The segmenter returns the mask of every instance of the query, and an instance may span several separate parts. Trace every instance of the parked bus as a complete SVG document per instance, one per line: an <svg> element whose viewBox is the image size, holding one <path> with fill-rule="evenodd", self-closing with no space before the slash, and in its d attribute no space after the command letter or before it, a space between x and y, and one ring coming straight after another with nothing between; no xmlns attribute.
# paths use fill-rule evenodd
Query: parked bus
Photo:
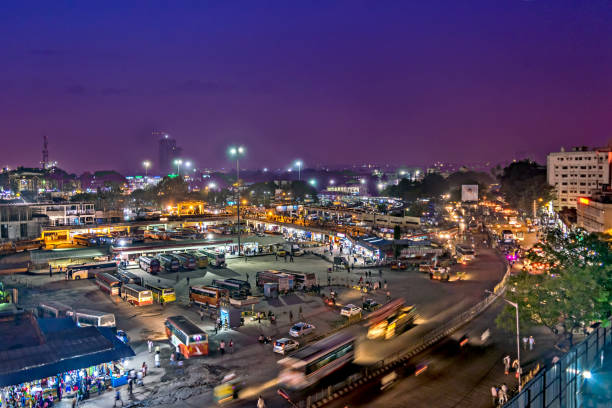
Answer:
<svg viewBox="0 0 612 408"><path fill-rule="evenodd" d="M475 252L473 248L469 246L463 245L456 245L455 248L458 262L463 263L467 263L473 261L475 258Z"/></svg>
<svg viewBox="0 0 612 408"><path fill-rule="evenodd" d="M98 245L98 240L95 234L80 234L78 235L74 235L72 239L74 243L75 244L81 246L94 246Z"/></svg>
<svg viewBox="0 0 612 408"><path fill-rule="evenodd" d="M155 274L159 273L161 268L159 260L153 257L146 256L142 256L140 257L139 258L139 265L142 270L151 274Z"/></svg>
<svg viewBox="0 0 612 408"><path fill-rule="evenodd" d="M100 327L114 327L116 326L114 314L86 309L78 309L71 313L73 319L79 327L93 326Z"/></svg>
<svg viewBox="0 0 612 408"><path fill-rule="evenodd" d="M165 272L176 272L180 269L180 264L177 258L170 254L161 254L157 256L160 264L161 270Z"/></svg>
<svg viewBox="0 0 612 408"><path fill-rule="evenodd" d="M190 303L208 307L219 308L221 300L229 298L229 293L227 289L220 288L211 286L193 286L189 288L189 297Z"/></svg>
<svg viewBox="0 0 612 408"><path fill-rule="evenodd" d="M279 380L281 384L291 389L300 390L311 386L317 383L325 377L347 364L353 361L354 355L355 338L352 334L340 332L305 347L293 354L278 361L278 364L282 366L279 376Z"/></svg>
<svg viewBox="0 0 612 408"><path fill-rule="evenodd" d="M215 267L224 267L226 264L225 258L225 254L223 253L218 253L213 250L203 249L198 251L198 253L203 255L207 257L208 259L208 264Z"/></svg>
<svg viewBox="0 0 612 408"><path fill-rule="evenodd" d="M182 355L187 359L193 356L208 355L209 348L208 343L208 337L205 331L201 329L194 323L183 316L171 316L166 319L165 324L165 330L171 344L179 348Z"/></svg>
<svg viewBox="0 0 612 408"><path fill-rule="evenodd" d="M248 295L251 295L251 285L248 281L234 278L229 278L224 280L226 281L224 282L229 282L238 284L243 291Z"/></svg>
<svg viewBox="0 0 612 408"><path fill-rule="evenodd" d="M96 274L96 283L102 291L106 292L111 296L118 296L120 292L121 282L117 277L108 273L101 272Z"/></svg>
<svg viewBox="0 0 612 408"><path fill-rule="evenodd" d="M197 268L202 269L207 267L209 262L207 256L194 252L196 253L192 253L196 261L196 264Z"/></svg>
<svg viewBox="0 0 612 408"><path fill-rule="evenodd" d="M58 318L71 317L72 308L71 307L56 301L46 301L40 303L37 307L37 316L43 318L47 317Z"/></svg>
<svg viewBox="0 0 612 408"><path fill-rule="evenodd" d="M367 338L373 340L388 340L402 333L411 327L414 323L416 316L416 311L414 306L405 306L405 299L396 299L377 310L368 316L366 325L368 328Z"/></svg>
<svg viewBox="0 0 612 408"><path fill-rule="evenodd" d="M153 299L151 291L139 285L131 284L126 284L121 287L121 297L129 303L135 306L140 306L149 305L153 303Z"/></svg>
<svg viewBox="0 0 612 408"><path fill-rule="evenodd" d="M212 286L222 289L226 289L228 292L230 297L238 300L242 299L246 299L248 295L246 290L243 286L238 283L233 282L229 282L226 280L218 280L216 279L212 281Z"/></svg>
<svg viewBox="0 0 612 408"><path fill-rule="evenodd" d="M92 263L76 265L71 265L67 266L66 275L67 280L75 280L82 279L95 278L97 272L116 273L117 269L117 264L114 262L102 262L100 263Z"/></svg>
<svg viewBox="0 0 612 408"><path fill-rule="evenodd" d="M296 289L303 290L311 288L316 285L316 277L315 273L310 273L298 272L286 270L279 271L287 274L293 276L294 281L293 286Z"/></svg>
<svg viewBox="0 0 612 408"><path fill-rule="evenodd" d="M122 284L134 284L138 285L143 286L143 279L139 276L131 272L119 269L117 275L118 279L120 280Z"/></svg>
<svg viewBox="0 0 612 408"><path fill-rule="evenodd" d="M189 269L191 270L196 269L196 262L195 257L189 254L185 253L177 253L173 254L179 261L181 267L185 269Z"/></svg>
<svg viewBox="0 0 612 408"><path fill-rule="evenodd" d="M263 287L265 283L277 283L280 292L285 292L293 289L294 283L294 276L274 270L267 270L265 271L260 271L256 273L256 285L259 287Z"/></svg>
<svg viewBox="0 0 612 408"><path fill-rule="evenodd" d="M163 284L156 283L154 284L148 283L144 285L145 288L150 290L152 294L153 300L158 303L162 303L163 298L163 303L167 303L176 301L176 296L174 288Z"/></svg>

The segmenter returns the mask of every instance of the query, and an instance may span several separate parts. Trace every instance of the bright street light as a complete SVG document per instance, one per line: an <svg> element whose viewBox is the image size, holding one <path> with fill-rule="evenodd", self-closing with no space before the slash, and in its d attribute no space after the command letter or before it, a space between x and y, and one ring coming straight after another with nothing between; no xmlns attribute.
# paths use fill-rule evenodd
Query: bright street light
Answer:
<svg viewBox="0 0 612 408"><path fill-rule="evenodd" d="M183 163L182 159L176 159L174 162L174 163L177 167L177 173L180 177L180 167Z"/></svg>
<svg viewBox="0 0 612 408"><path fill-rule="evenodd" d="M229 148L229 153L231 157L236 159L236 172L237 178L236 183L237 199L236 197L237 209L237 213L238 235L238 256L240 256L241 238L240 207L240 190L239 167L239 160L240 156L244 155L246 150L244 146L233 146Z"/></svg>
<svg viewBox="0 0 612 408"><path fill-rule="evenodd" d="M315 186L316 186L317 182L316 179L310 179L309 182L310 185Z"/></svg>
<svg viewBox="0 0 612 408"><path fill-rule="evenodd" d="M366 180L364 179L360 179L360 183L362 184L366 184Z"/></svg>
<svg viewBox="0 0 612 408"><path fill-rule="evenodd" d="M216 183L212 182L208 184L208 186L211 190L212 189L216 188Z"/></svg>
<svg viewBox="0 0 612 408"><path fill-rule="evenodd" d="M335 184L335 180L333 179L332 178L329 182L329 184L334 185Z"/></svg>
<svg viewBox="0 0 612 408"><path fill-rule="evenodd" d="M148 175L148 170L151 165L151 162L147 160L144 160L142 164L145 169L145 177L149 176Z"/></svg>

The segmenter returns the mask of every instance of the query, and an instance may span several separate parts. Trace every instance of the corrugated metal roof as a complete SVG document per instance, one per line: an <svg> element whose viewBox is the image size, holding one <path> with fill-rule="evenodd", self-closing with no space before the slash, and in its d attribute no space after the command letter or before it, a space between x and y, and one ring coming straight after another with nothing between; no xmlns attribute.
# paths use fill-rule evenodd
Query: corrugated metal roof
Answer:
<svg viewBox="0 0 612 408"><path fill-rule="evenodd" d="M98 247L94 248L83 248L59 250L38 250L30 251L31 262L34 264L40 264L47 263L50 261L64 259L89 258L100 256L104 256L109 254L107 247Z"/></svg>

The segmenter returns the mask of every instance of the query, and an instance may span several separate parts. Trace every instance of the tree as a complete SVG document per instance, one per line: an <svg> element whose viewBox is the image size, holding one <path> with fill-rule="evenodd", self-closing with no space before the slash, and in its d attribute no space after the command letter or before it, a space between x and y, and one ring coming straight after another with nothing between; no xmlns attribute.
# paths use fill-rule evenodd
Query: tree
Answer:
<svg viewBox="0 0 612 408"><path fill-rule="evenodd" d="M160 202L165 203L180 201L185 199L189 191L187 183L183 179L182 177L173 177L165 176L157 185L154 190Z"/></svg>
<svg viewBox="0 0 612 408"><path fill-rule="evenodd" d="M547 273L535 275L524 272L509 278L506 298L519 304L519 319L522 326L541 325L556 333L561 329L562 334L573 344L573 330L585 326L594 321L605 321L612 312L612 253L608 243L595 235L579 230L566 235L559 231L550 232L544 241L535 246L526 256L530 260L548 265ZM514 308L507 306L497 319L498 326L514 331Z"/></svg>
<svg viewBox="0 0 612 408"><path fill-rule="evenodd" d="M507 202L514 208L525 213L529 213L533 207L533 202L541 200L546 202L552 200L552 187L548 185L546 178L546 168L530 160L521 160L510 164L509 166L505 167L499 180L501 184L500 191L504 196Z"/></svg>

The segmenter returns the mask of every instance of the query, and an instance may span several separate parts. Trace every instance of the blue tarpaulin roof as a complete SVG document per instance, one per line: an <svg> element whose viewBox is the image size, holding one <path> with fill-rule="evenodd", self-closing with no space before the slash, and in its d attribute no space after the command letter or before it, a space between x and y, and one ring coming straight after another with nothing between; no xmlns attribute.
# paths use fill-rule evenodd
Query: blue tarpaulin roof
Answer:
<svg viewBox="0 0 612 408"><path fill-rule="evenodd" d="M114 330L110 328L84 327L80 328L64 319L41 319L39 328L44 337L43 343L10 349L4 349L0 346L0 387L19 384L25 382L45 378L73 370L81 369L100 364L118 360L136 355L132 349L115 337ZM10 329L10 322L3 322L0 326L0 330Z"/></svg>

